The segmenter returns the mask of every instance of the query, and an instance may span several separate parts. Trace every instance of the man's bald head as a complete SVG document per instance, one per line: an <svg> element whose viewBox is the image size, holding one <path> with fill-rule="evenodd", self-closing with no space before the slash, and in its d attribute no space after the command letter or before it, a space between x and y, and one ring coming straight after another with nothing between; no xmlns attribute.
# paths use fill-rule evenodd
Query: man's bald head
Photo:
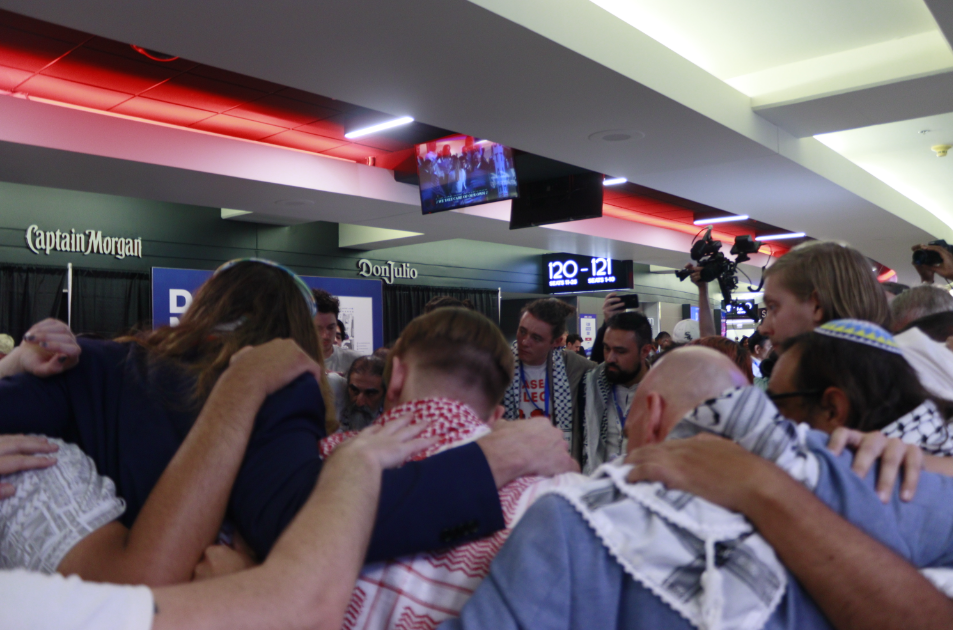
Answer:
<svg viewBox="0 0 953 630"><path fill-rule="evenodd" d="M637 390L626 425L630 449L647 444L663 440L678 421L690 411L706 400L716 397L728 389L750 384L734 362L721 353L706 347L692 346L676 350L663 357L648 373Z"/></svg>

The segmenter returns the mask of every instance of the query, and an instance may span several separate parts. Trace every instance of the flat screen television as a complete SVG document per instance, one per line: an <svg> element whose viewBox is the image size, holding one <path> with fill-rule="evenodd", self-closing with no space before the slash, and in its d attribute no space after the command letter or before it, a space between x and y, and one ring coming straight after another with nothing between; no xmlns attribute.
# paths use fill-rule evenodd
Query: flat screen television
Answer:
<svg viewBox="0 0 953 630"><path fill-rule="evenodd" d="M422 211L427 214L518 197L517 177L512 148L487 140L477 140L471 136L455 135L416 146L416 151Z"/></svg>
<svg viewBox="0 0 953 630"><path fill-rule="evenodd" d="M512 202L510 229L516 229L583 219L598 218L602 216L604 175L595 172L531 154L517 152L515 162L519 175L520 196Z"/></svg>

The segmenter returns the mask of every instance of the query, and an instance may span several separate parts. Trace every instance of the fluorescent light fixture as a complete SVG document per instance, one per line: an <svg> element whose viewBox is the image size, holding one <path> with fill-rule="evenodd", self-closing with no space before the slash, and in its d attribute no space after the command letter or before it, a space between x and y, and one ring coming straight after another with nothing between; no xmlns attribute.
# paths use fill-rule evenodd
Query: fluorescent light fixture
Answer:
<svg viewBox="0 0 953 630"><path fill-rule="evenodd" d="M734 324L739 326L744 325L754 324L755 323L753 319L728 319L726 323Z"/></svg>
<svg viewBox="0 0 953 630"><path fill-rule="evenodd" d="M482 144L483 144L491 142L491 141L487 139L483 139L473 143L477 145Z"/></svg>
<svg viewBox="0 0 953 630"><path fill-rule="evenodd" d="M760 241L767 241L778 240L791 239L802 238L806 236L806 234L802 232L798 232L796 233L792 233L780 234L757 236L755 240Z"/></svg>
<svg viewBox="0 0 953 630"><path fill-rule="evenodd" d="M345 138L352 139L375 133L381 131L408 124L414 121L413 117L406 116L372 126L349 132L345 134Z"/></svg>
<svg viewBox="0 0 953 630"><path fill-rule="evenodd" d="M627 179L623 177L616 178L612 178L604 179L604 186L611 186L626 183Z"/></svg>
<svg viewBox="0 0 953 630"><path fill-rule="evenodd" d="M749 215L740 215L738 216L721 217L703 220L698 220L694 221L694 225L704 225L740 221L749 220Z"/></svg>

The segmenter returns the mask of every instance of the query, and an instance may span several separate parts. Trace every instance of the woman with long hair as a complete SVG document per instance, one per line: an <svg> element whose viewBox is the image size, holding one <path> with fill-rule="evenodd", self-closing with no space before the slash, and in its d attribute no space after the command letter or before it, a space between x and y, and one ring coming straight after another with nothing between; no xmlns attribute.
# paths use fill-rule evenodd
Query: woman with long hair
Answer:
<svg viewBox="0 0 953 630"><path fill-rule="evenodd" d="M326 423L329 418L319 343L311 318L316 310L309 288L289 270L268 261L244 260L225 264L198 292L180 325L111 342L78 339L83 355L74 368L44 379L26 373L0 380L0 434L35 433L76 443L94 463L98 473L115 481L115 492L126 504L118 522L131 529L157 482L196 423L197 415L243 347L282 338L293 340L317 367L318 375L301 374L285 387L267 392L254 419L248 442L233 481L227 478L227 516L257 556L262 559L311 493L323 466L316 443L328 434ZM503 526L497 488L518 476L543 471L563 460L556 443L544 442L552 428L528 425L503 429L483 439L385 473L378 518L367 556L371 561L434 549L488 535ZM261 380L272 381L268 365L262 364ZM197 475L195 484L204 488L207 479ZM530 443L535 457L528 457Z"/></svg>
<svg viewBox="0 0 953 630"><path fill-rule="evenodd" d="M179 328L168 327L115 342L81 341L84 352L79 369L45 381L24 377L0 391L13 402L12 413L4 415L4 422L17 419L17 390L40 388L55 402L59 392L68 394L58 419L52 414L37 415L30 430L51 433L57 419L63 436L83 447L53 438L59 461L55 471L34 472L16 480L22 494L0 504L4 524L4 565L77 574L87 579L157 585L187 581L206 547L212 543L224 519L228 498L260 408L267 398L304 374L323 382L320 348L310 319L309 290L290 271L261 261L238 261L222 267L201 289ZM47 518L57 513L38 540L17 528L17 522ZM61 493L73 500L46 506L43 498ZM181 441L167 440L169 429L184 436ZM105 376L104 388L97 392L96 380ZM34 398L34 408L51 411ZM115 380L108 377L113 370L121 372ZM161 474L150 486L151 473ZM166 467L159 458L169 456Z"/></svg>

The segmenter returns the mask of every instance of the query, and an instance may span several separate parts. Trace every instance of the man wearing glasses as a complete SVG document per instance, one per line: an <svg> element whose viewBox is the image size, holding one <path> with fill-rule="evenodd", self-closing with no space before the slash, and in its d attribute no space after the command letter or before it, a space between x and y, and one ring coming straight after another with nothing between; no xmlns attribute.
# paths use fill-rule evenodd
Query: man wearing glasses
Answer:
<svg viewBox="0 0 953 630"><path fill-rule="evenodd" d="M385 389L383 382L384 362L379 358L372 356L365 356L354 360L347 373L347 390L346 401L339 413L339 418L343 431L358 431L369 425L381 414L383 405Z"/></svg>

